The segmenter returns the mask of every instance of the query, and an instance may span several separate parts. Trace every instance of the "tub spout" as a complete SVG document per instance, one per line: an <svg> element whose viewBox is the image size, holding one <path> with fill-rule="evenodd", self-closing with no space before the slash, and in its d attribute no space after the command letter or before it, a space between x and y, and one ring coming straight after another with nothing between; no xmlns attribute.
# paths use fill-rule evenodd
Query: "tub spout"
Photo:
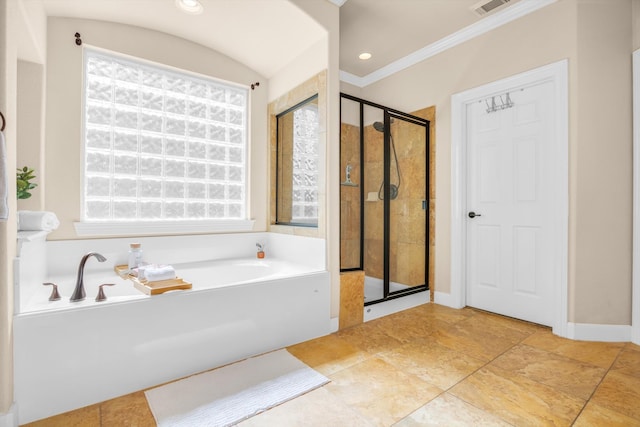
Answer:
<svg viewBox="0 0 640 427"><path fill-rule="evenodd" d="M85 265L88 259L93 256L100 262L106 261L106 258L100 254L95 252L91 252L82 257L78 269L76 284L74 291L70 299L71 302L80 301L84 300L86 296L83 279Z"/></svg>

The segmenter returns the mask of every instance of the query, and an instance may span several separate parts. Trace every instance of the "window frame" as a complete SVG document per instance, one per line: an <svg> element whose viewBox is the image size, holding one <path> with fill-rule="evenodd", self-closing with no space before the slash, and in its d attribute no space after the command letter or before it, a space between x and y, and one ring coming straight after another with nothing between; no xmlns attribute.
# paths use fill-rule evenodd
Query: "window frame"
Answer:
<svg viewBox="0 0 640 427"><path fill-rule="evenodd" d="M293 226L297 227L318 228L319 224L319 218L320 204L318 198L315 203L316 207L316 217L305 220L304 218L292 217L290 221L283 221L279 220L280 198L279 192L281 191L279 180L280 168L281 133L280 124L280 119L290 113L294 113L298 110L310 104L315 104L316 113L318 117L318 122L320 121L319 110L319 93L316 93L299 102L283 111L275 115L276 125L276 189L275 187L276 199L275 225ZM319 193L318 184L316 181L316 199ZM318 132L318 140L315 142L320 146L319 131ZM319 173L316 171L316 178L319 179ZM292 200L292 209L294 204Z"/></svg>
<svg viewBox="0 0 640 427"><path fill-rule="evenodd" d="M81 137L80 188L80 221L74 223L77 235L128 235L214 232L219 231L252 231L254 222L250 218L250 172L251 140L250 136L251 110L251 104L250 93L248 85L243 85L214 77L137 57L92 46L83 46L82 61ZM148 219L91 219L86 217L86 185L87 174L86 168L87 142L86 138L88 93L87 65L89 60L87 52L140 65L142 67L150 67L164 73L181 75L199 80L213 81L213 83L239 90L244 92L245 98L244 112L245 116L243 129L244 135L242 146L244 153L242 161L243 172L242 181L243 191L242 208L245 214L238 218L170 218ZM164 194L159 200L165 200ZM135 200L140 200L137 195Z"/></svg>

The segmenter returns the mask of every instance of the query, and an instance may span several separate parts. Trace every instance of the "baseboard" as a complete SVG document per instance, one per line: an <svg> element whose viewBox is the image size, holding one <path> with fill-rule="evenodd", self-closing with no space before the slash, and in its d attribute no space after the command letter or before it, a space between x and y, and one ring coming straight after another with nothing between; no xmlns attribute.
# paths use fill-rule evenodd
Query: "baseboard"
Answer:
<svg viewBox="0 0 640 427"><path fill-rule="evenodd" d="M616 325L594 324L575 323L569 322L567 325L567 334L566 338L576 340L610 342L628 342L632 341L637 344L640 339L630 325ZM445 306L458 309L458 303L453 299L451 294L435 291L434 294L434 303Z"/></svg>
<svg viewBox="0 0 640 427"><path fill-rule="evenodd" d="M636 325L632 326L631 338L631 342L637 345L640 345L640 326L634 326Z"/></svg>
<svg viewBox="0 0 640 427"><path fill-rule="evenodd" d="M452 308L458 309L463 307L460 307L458 302L454 300L451 293L446 293L435 291L434 294L434 303Z"/></svg>
<svg viewBox="0 0 640 427"><path fill-rule="evenodd" d="M632 329L630 325L612 325L575 323L569 322L567 325L567 338L575 340L610 342L627 342L631 341L632 335Z"/></svg>
<svg viewBox="0 0 640 427"><path fill-rule="evenodd" d="M616 325L594 324L575 323L569 322L567 325L567 338L575 340L610 342L628 342L632 341L637 344L640 344L640 332L634 331L630 325ZM453 308L460 308L450 293L445 293L434 291L434 303Z"/></svg>
<svg viewBox="0 0 640 427"><path fill-rule="evenodd" d="M339 317L335 317L330 319L330 329L329 333L333 333L339 330Z"/></svg>
<svg viewBox="0 0 640 427"><path fill-rule="evenodd" d="M10 408L8 412L4 413L0 413L0 427L18 427L18 419L17 408L14 403Z"/></svg>

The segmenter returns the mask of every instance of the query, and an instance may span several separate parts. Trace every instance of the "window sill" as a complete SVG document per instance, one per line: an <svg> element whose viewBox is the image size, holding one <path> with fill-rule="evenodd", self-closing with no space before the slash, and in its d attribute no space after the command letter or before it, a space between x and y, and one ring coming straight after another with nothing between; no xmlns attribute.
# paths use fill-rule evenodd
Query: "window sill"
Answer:
<svg viewBox="0 0 640 427"><path fill-rule="evenodd" d="M245 232L253 230L254 220L186 220L182 221L171 221L121 222L74 222L75 231L78 236L96 236L151 235L174 234L202 233L221 232Z"/></svg>

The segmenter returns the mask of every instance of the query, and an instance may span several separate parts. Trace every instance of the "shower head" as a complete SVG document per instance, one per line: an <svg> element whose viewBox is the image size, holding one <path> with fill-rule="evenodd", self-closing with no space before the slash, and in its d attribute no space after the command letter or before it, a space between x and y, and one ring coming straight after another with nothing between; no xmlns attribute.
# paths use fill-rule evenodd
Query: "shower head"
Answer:
<svg viewBox="0 0 640 427"><path fill-rule="evenodd" d="M384 123L379 121L377 121L373 123L373 126L376 131L384 133ZM390 120L390 124L392 124L394 123L394 119L392 117Z"/></svg>

